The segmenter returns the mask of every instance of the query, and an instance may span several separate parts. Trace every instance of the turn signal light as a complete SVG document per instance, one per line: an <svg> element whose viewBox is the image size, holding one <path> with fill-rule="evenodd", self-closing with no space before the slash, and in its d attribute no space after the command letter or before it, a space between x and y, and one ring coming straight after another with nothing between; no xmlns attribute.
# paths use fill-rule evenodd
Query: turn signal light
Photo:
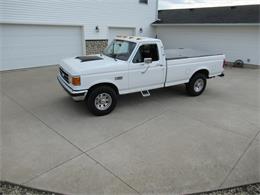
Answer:
<svg viewBox="0 0 260 195"><path fill-rule="evenodd" d="M79 76L75 77L72 77L71 80L72 85L76 86L80 86L81 84L81 80Z"/></svg>
<svg viewBox="0 0 260 195"><path fill-rule="evenodd" d="M223 68L227 65L227 61L225 59L223 62Z"/></svg>

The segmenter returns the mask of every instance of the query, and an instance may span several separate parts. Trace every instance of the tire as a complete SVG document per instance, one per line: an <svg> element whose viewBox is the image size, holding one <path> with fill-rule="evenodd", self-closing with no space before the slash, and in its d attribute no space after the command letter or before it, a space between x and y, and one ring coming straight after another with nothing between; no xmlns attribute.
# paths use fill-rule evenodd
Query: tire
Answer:
<svg viewBox="0 0 260 195"><path fill-rule="evenodd" d="M116 106L117 102L117 95L114 89L108 86L101 86L96 88L95 88L91 91L90 92L87 98L87 107L89 111L93 114L97 116L103 116L108 114L112 112Z"/></svg>
<svg viewBox="0 0 260 195"><path fill-rule="evenodd" d="M204 91L206 87L207 83L207 80L205 75L201 73L195 73L197 74L193 75L189 82L189 83L186 84L186 88L187 92L190 96L197 96L201 95Z"/></svg>
<svg viewBox="0 0 260 195"><path fill-rule="evenodd" d="M235 67L240 67L240 68L244 66L244 61L239 59L240 60L236 60L233 65Z"/></svg>

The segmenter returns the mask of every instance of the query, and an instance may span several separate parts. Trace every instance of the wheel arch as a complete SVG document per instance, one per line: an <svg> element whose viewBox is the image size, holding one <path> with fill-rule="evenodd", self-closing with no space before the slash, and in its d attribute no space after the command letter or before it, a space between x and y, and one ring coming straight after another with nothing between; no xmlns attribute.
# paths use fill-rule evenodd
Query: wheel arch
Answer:
<svg viewBox="0 0 260 195"><path fill-rule="evenodd" d="M206 68L203 68L195 70L190 78L191 78L196 74L200 73L205 75L207 79L208 77L209 79L209 70Z"/></svg>
<svg viewBox="0 0 260 195"><path fill-rule="evenodd" d="M119 90L117 86L113 83L109 82L102 82L100 83L94 84L88 89L88 93L95 89L95 88L103 86L108 86L114 89L117 95L119 95Z"/></svg>

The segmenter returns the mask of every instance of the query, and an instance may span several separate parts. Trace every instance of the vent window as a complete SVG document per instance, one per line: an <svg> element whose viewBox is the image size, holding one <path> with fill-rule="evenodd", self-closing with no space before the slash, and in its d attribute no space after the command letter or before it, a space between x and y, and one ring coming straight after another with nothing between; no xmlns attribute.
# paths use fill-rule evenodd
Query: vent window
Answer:
<svg viewBox="0 0 260 195"><path fill-rule="evenodd" d="M139 0L139 3L144 4L148 4L148 0Z"/></svg>

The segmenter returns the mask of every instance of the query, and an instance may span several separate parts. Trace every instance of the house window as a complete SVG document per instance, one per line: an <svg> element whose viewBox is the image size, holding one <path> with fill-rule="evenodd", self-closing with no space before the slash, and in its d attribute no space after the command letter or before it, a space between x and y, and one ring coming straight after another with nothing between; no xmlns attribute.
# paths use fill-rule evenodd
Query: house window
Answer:
<svg viewBox="0 0 260 195"><path fill-rule="evenodd" d="M148 0L139 0L139 3L144 4L148 4Z"/></svg>

